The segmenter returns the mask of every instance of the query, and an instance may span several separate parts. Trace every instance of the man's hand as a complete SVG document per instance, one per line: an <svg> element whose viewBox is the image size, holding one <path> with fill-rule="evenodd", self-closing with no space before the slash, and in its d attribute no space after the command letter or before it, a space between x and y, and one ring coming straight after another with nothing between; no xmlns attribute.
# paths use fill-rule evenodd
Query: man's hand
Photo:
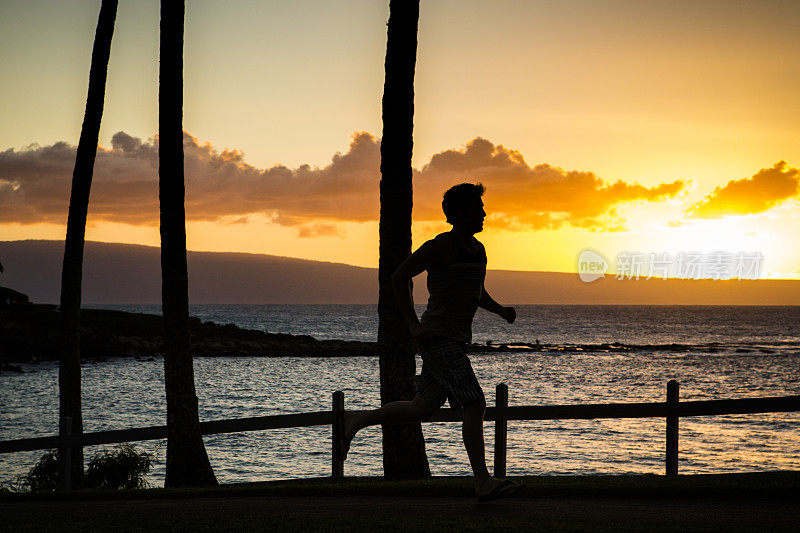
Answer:
<svg viewBox="0 0 800 533"><path fill-rule="evenodd" d="M484 287L478 306L505 319L509 323L513 323L516 318L516 310L512 307L503 306L495 301L488 293Z"/></svg>
<svg viewBox="0 0 800 533"><path fill-rule="evenodd" d="M411 334L415 340L418 345L423 345L429 342L433 339L433 334L423 325L419 322L413 322L409 327Z"/></svg>
<svg viewBox="0 0 800 533"><path fill-rule="evenodd" d="M516 311L514 307L503 307L498 314L498 315L504 319L509 323L514 323L516 316Z"/></svg>

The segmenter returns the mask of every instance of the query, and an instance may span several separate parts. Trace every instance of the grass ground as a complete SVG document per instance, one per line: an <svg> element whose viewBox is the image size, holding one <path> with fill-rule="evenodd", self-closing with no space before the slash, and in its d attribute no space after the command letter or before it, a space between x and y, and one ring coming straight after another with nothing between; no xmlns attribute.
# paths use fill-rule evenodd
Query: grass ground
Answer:
<svg viewBox="0 0 800 533"><path fill-rule="evenodd" d="M17 531L112 530L166 530L375 531L474 531L497 530L572 531L617 531L800 530L800 508L796 505L800 491L800 472L677 476L673 478L652 475L636 476L547 476L518 478L526 487L515 497L476 505L469 478L435 478L423 481L392 482L376 478L316 479L242 484L203 489L154 489L116 492L86 491L64 494L0 494L0 530Z"/></svg>

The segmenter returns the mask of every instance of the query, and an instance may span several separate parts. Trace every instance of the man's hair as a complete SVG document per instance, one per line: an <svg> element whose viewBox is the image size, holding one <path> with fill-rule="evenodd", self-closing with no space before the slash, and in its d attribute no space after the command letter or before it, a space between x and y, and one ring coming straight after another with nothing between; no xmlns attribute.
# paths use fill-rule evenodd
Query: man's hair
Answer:
<svg viewBox="0 0 800 533"><path fill-rule="evenodd" d="M467 207L473 202L480 199L483 195L485 191L485 187L480 183L475 184L467 183L462 183L452 187L445 192L443 196L442 207L447 222L452 224L452 217Z"/></svg>

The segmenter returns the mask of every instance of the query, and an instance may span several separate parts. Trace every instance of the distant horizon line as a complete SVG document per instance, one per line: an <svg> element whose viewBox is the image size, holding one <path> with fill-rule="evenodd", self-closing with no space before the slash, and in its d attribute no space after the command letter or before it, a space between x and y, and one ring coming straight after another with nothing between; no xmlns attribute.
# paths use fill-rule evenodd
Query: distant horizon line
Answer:
<svg viewBox="0 0 800 533"><path fill-rule="evenodd" d="M215 254L235 254L268 257L334 265L341 265L353 268L371 270L378 270L377 266L368 267L346 263L272 254L260 252L200 250L187 248L187 252ZM645 278L633 280L617 280L614 273L603 274L604 279L613 279L617 281L687 281L752 282L776 281L795 282L800 282L800 278L769 278L747 279L729 279L719 280L711 278L703 278L693 279L669 277L665 279L654 277L649 279ZM557 274L577 276L578 272L539 270L490 269L486 271L550 274ZM160 249L160 246L112 241L86 240L85 243L94 243ZM65 240L55 239L18 239L16 240L2 240L0 243L40 242L63 243ZM593 305L591 304L562 304L566 305ZM782 304L774 304L778 306L785 306ZM562 305L560 304L545 304L549 305ZM656 305L669 305L667 304L652 304ZM710 305L721 305L719 304L706 304Z"/></svg>

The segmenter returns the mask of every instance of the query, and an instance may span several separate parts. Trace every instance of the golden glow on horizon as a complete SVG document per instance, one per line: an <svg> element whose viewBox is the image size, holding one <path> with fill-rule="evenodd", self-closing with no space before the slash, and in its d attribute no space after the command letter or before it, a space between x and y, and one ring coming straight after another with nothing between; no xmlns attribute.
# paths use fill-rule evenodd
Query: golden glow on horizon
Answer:
<svg viewBox="0 0 800 533"><path fill-rule="evenodd" d="M800 215L794 213L792 226L786 226L780 219L761 220L761 230L753 230L754 222L744 217L728 220L693 221L677 227L662 226L627 232L595 232L569 227L559 229L521 232L488 229L476 236L485 244L489 258L488 269L575 272L578 254L585 248L597 249L611 261L619 252L672 253L697 251L706 253L717 250L753 252L760 251L764 256L764 277L776 279L800 279L796 249L784 245L800 230ZM189 250L204 251L258 253L348 264L365 267L377 267L378 223L335 223L342 235L299 239L295 228L280 226L255 216L249 222L225 225L207 222L187 222L187 245ZM160 246L158 227L101 222L87 226L87 240ZM64 227L54 224L20 225L0 225L0 240L46 239L63 240ZM415 248L438 233L450 229L448 224L414 223L413 232Z"/></svg>

